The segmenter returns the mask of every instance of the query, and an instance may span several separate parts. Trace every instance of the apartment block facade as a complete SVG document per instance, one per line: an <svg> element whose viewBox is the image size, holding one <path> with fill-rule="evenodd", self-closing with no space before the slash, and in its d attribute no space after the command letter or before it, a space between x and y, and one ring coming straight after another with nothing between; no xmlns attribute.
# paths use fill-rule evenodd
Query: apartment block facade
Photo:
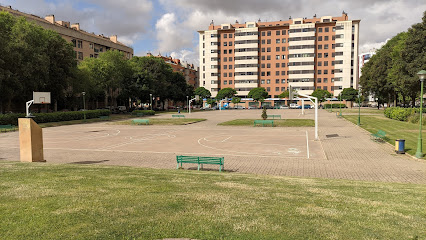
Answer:
<svg viewBox="0 0 426 240"><path fill-rule="evenodd" d="M188 84L194 87L194 89L198 87L199 85L199 68L195 67L195 65L194 64L190 64L186 62L183 62L179 59L174 59L171 57L163 56L160 54L154 57L157 57L162 58L165 62L171 66L174 72L181 72L184 76ZM147 56L154 56L150 53L147 53Z"/></svg>
<svg viewBox="0 0 426 240"><path fill-rule="evenodd" d="M323 16L318 19L315 15L313 19L301 18L290 19L286 21L266 22L252 22L216 25L212 22L207 30L199 31L200 85L210 90L214 97L220 89L231 87L237 91L237 96L246 97L251 89L258 87L264 87L272 100L291 86L300 93L310 94L316 89L322 89L327 90L336 96L345 88L358 88L359 77L358 64L359 20L349 20L347 14L343 13L340 17Z"/></svg>
<svg viewBox="0 0 426 240"><path fill-rule="evenodd" d="M117 36L115 35L108 37L102 35L97 35L93 33L89 33L81 29L79 23L70 24L70 22L62 21L56 21L55 16L53 15L49 15L43 18L30 14L24 13L14 9L10 6L5 6L7 7L0 6L0 11L6 11L17 17L24 17L29 21L46 29L53 30L59 34L67 41L73 44L76 59L80 61L86 58L97 58L100 53L110 50L116 50L124 53L125 57L129 59L133 57L133 49L118 41Z"/></svg>

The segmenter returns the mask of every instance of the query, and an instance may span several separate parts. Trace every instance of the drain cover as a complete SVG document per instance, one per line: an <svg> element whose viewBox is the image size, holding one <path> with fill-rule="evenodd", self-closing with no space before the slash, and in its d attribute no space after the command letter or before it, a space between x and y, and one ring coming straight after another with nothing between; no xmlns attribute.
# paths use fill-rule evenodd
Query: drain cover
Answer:
<svg viewBox="0 0 426 240"><path fill-rule="evenodd" d="M325 136L328 138L339 137L339 135L337 134L330 134Z"/></svg>

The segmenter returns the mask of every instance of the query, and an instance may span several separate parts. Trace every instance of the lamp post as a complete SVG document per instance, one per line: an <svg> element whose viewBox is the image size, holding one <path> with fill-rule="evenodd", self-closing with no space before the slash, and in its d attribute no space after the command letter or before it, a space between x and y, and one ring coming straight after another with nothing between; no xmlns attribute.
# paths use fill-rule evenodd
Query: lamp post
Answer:
<svg viewBox="0 0 426 240"><path fill-rule="evenodd" d="M152 111L152 94L150 94L150 108Z"/></svg>
<svg viewBox="0 0 426 240"><path fill-rule="evenodd" d="M189 114L189 96L185 96L187 97L187 111Z"/></svg>
<svg viewBox="0 0 426 240"><path fill-rule="evenodd" d="M426 76L426 71L424 70L422 70L417 73L418 77L419 76L421 84L420 106L420 110L419 129L419 133L418 137L417 150L415 155L417 158L421 158L423 157L422 148L422 116L423 96L423 83Z"/></svg>
<svg viewBox="0 0 426 240"><path fill-rule="evenodd" d="M361 123L360 122L360 112L361 100L360 95L360 91L358 88L358 103L359 111L357 124L359 127Z"/></svg>
<svg viewBox="0 0 426 240"><path fill-rule="evenodd" d="M87 93L83 92L82 91L83 99L83 107L84 121L86 121L86 117L85 110L86 112L85 101L85 94Z"/></svg>

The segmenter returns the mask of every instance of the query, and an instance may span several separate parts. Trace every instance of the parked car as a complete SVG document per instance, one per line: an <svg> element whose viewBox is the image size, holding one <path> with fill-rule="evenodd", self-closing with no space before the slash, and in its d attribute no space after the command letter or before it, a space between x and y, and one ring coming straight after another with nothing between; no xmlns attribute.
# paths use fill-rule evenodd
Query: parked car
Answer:
<svg viewBox="0 0 426 240"><path fill-rule="evenodd" d="M264 105L263 107L262 105L262 109L264 106L264 108L269 109L273 109L273 106L269 105Z"/></svg>
<svg viewBox="0 0 426 240"><path fill-rule="evenodd" d="M299 105L294 103L291 103L289 107L291 109L295 109L299 108Z"/></svg>
<svg viewBox="0 0 426 240"><path fill-rule="evenodd" d="M248 109L257 109L259 107L255 106L249 106Z"/></svg>
<svg viewBox="0 0 426 240"><path fill-rule="evenodd" d="M234 106L234 109L246 109L244 108L246 107L242 106L237 105L239 106Z"/></svg>
<svg viewBox="0 0 426 240"><path fill-rule="evenodd" d="M278 108L281 109L287 109L290 108L286 105L282 105Z"/></svg>
<svg viewBox="0 0 426 240"><path fill-rule="evenodd" d="M304 105L304 109L311 109L314 107L312 105L306 104ZM297 109L302 109L302 106L298 106Z"/></svg>

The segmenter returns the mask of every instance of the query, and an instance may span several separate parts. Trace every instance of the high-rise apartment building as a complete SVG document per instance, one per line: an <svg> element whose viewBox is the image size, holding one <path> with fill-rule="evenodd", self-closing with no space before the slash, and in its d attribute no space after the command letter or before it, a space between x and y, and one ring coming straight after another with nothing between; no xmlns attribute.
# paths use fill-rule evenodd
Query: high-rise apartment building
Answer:
<svg viewBox="0 0 426 240"><path fill-rule="evenodd" d="M291 86L300 93L310 94L317 88L327 90L336 96L345 88L358 87L358 54L359 20L349 20L347 14L343 13L341 17L324 16L318 19L315 15L313 19L301 18L290 19L286 21L266 22L252 22L215 25L212 21L208 30L199 31L200 73L200 85L210 90L214 97L220 89L231 87L237 90L237 96L243 97L247 96L250 90L257 87L264 87L269 94L270 98L275 98Z"/></svg>
<svg viewBox="0 0 426 240"><path fill-rule="evenodd" d="M93 33L89 33L81 29L79 23L70 24L70 22L62 21L56 21L54 15L47 15L44 19L34 15L21 12L12 8L11 6L4 7L0 5L0 11L6 11L11 13L12 15L20 17L25 17L27 21L32 22L46 29L52 30L56 32L69 43L70 41L73 45L76 59L80 61L86 58L96 58L102 52L109 50L116 50L124 53L125 57L129 59L133 57L133 49L119 42L116 35L108 37L102 35L97 35Z"/></svg>

